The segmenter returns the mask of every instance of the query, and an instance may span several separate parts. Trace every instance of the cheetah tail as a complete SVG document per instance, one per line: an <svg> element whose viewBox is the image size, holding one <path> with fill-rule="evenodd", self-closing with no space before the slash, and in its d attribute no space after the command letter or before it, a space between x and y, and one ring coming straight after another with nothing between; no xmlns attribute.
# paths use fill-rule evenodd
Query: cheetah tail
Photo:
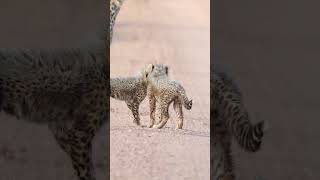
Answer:
<svg viewBox="0 0 320 180"><path fill-rule="evenodd" d="M180 95L181 99L181 101L182 101L184 106L187 110L191 110L193 102L191 101L193 100L189 100L185 93L181 93L181 97Z"/></svg>
<svg viewBox="0 0 320 180"><path fill-rule="evenodd" d="M250 122L246 121L247 122L243 121L243 123L239 123L238 125L239 127L237 128L235 137L238 143L241 147L247 151L251 152L255 152L259 150L260 150L262 141L262 139L264 135L268 129L268 121L261 121L254 125L251 125Z"/></svg>

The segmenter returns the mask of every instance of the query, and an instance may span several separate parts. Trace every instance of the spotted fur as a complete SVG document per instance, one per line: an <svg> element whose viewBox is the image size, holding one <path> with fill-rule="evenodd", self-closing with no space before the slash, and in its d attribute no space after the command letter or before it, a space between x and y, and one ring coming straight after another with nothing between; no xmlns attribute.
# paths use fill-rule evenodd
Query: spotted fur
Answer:
<svg viewBox="0 0 320 180"><path fill-rule="evenodd" d="M138 125L140 125L139 107L142 101L144 100L147 95L147 84L144 78L144 74L146 73L150 73L147 66L146 68L145 66L139 75L132 77L122 77L112 78L110 79L111 97L125 102L132 113L134 118L134 123Z"/></svg>
<svg viewBox="0 0 320 180"><path fill-rule="evenodd" d="M260 149L262 140L265 130L264 120L254 125L251 122L247 111L243 103L242 96L236 84L224 73L215 68L213 71L211 78L211 83L213 91L211 94L212 103L211 104L211 117L213 117L213 121L212 123L213 127L212 131L213 133L212 140L213 144L212 151L212 157L211 161L213 169L212 176L214 180L224 180L226 179L231 180L235 179L234 167L230 148L233 136L240 146L240 147L250 152L255 152Z"/></svg>
<svg viewBox="0 0 320 180"><path fill-rule="evenodd" d="M79 180L95 180L95 176L92 159L92 141L96 133L107 120L109 102L107 98L109 95L109 89L107 65L106 57L104 53L99 54L89 49L62 49L40 50L12 49L0 49L0 110L21 119L40 124L47 124L54 137L57 142L70 158Z"/></svg>
<svg viewBox="0 0 320 180"><path fill-rule="evenodd" d="M113 30L115 23L115 21L122 5L125 0L110 0L110 24L109 28L110 32L110 43L112 42L113 34Z"/></svg>
<svg viewBox="0 0 320 180"><path fill-rule="evenodd" d="M168 66L160 64L155 65L151 64L151 73L146 73L146 80L148 84L147 92L148 94L150 109L150 122L149 127L160 128L164 127L167 122L169 118L169 114L168 109L170 104L173 102L173 106L178 118L176 125L176 129L182 129L183 125L183 120L184 118L183 113L182 106L189 110L192 108L192 100L188 100L186 93L183 87L177 82L170 79L168 75ZM156 103L158 103L160 112L159 115L159 123L155 125L155 117Z"/></svg>

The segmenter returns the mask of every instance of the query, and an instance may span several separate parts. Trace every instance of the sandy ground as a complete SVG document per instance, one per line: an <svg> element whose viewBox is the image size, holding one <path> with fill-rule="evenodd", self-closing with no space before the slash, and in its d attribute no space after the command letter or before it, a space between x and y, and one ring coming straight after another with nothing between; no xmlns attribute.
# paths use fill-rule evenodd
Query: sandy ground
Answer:
<svg viewBox="0 0 320 180"><path fill-rule="evenodd" d="M245 0L240 2L222 1L214 9L217 18L214 18L216 26L215 44L216 48L214 62L223 65L233 76L238 83L243 93L246 104L254 121L265 120L270 121L270 128L263 143L262 150L255 154L249 154L237 149L234 153L237 172L239 180L302 180L315 180L320 179L319 163L320 159L319 153L320 149L319 112L320 105L319 66L319 23L315 23L320 15L316 7L319 7L319 2L313 2L291 1L289 7L287 2L273 1L258 2L249 0Z"/></svg>
<svg viewBox="0 0 320 180"><path fill-rule="evenodd" d="M171 118L164 129L159 130L136 127L132 122L132 116L125 103L111 99L111 158L111 180L118 180L128 179L133 180L178 180L182 179L197 180L209 179L210 163L210 145L209 100L210 33L209 0L200 0L196 1L188 0L163 1L153 0L130 0L125 2L119 15L111 48L111 77L135 75L143 66L149 63L163 63L169 65L171 77L181 82L186 90L189 97L193 99L194 103L191 111L185 110L185 121L184 130L174 131L175 115L171 110ZM146 99L142 104L140 110L143 125L147 125L149 118L149 110Z"/></svg>

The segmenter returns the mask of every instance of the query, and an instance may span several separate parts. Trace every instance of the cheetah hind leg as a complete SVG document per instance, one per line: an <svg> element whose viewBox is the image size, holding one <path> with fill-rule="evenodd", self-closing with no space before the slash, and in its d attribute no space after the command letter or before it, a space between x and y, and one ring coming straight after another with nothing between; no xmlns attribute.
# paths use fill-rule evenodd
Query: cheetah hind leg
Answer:
<svg viewBox="0 0 320 180"><path fill-rule="evenodd" d="M72 163L73 167L76 172L79 179L82 180L95 180L94 170L91 153L92 155L92 147L91 142L92 138L87 138L74 136L78 133L75 132L73 133L69 133L59 137L55 134L55 138L57 142L60 146L68 155L72 161ZM80 139L86 139L86 141L85 142Z"/></svg>
<svg viewBox="0 0 320 180"><path fill-rule="evenodd" d="M142 125L140 123L139 108L139 104L137 103L127 103L128 108L130 109L132 113L134 118L133 123L137 125L138 126Z"/></svg>
<svg viewBox="0 0 320 180"><path fill-rule="evenodd" d="M160 129L164 127L167 122L169 118L169 114L168 110L169 104L167 103L162 103L159 110L160 110L159 121L161 121L157 124L153 126L153 128L157 128Z"/></svg>
<svg viewBox="0 0 320 180"><path fill-rule="evenodd" d="M161 119L161 111L160 107L157 106L155 112L156 115L154 115L158 118L154 120L156 121L154 123L155 125L153 126L158 125L159 125L161 121L162 117Z"/></svg>
<svg viewBox="0 0 320 180"><path fill-rule="evenodd" d="M181 101L177 99L175 99L173 105L173 107L177 115L177 119L178 118L176 123L176 127L175 130L180 129L182 129L183 125L183 121L184 117L183 114L183 110Z"/></svg>

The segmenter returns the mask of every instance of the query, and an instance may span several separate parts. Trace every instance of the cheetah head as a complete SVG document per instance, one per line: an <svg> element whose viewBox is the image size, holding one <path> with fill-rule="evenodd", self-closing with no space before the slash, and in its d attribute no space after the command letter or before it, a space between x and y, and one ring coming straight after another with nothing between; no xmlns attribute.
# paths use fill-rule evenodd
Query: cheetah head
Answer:
<svg viewBox="0 0 320 180"><path fill-rule="evenodd" d="M153 70L154 69L154 65L153 64L149 64L142 69L142 73L144 81L146 81L147 82L149 75Z"/></svg>
<svg viewBox="0 0 320 180"><path fill-rule="evenodd" d="M169 74L169 67L167 65L159 64L148 64L143 70L143 75L144 81L148 82L150 79L151 78L157 78L165 76L167 77Z"/></svg>

